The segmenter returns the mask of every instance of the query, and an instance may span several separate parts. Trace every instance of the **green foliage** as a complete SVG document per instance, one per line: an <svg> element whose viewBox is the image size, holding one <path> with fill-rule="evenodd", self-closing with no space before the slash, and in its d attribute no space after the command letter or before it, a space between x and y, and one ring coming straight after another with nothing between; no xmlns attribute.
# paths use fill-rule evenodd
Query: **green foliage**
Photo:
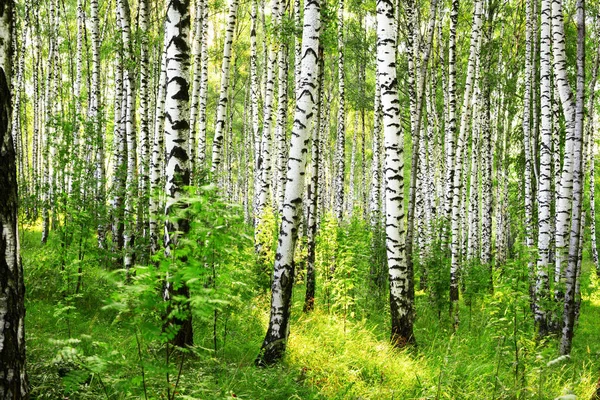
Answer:
<svg viewBox="0 0 600 400"><path fill-rule="evenodd" d="M264 209L255 232L255 237L256 247L260 246L261 251L257 253L256 257L255 272L257 279L257 286L264 290L269 290L271 286L273 265L276 250L277 228L277 222L271 208L267 206Z"/></svg>
<svg viewBox="0 0 600 400"><path fill-rule="evenodd" d="M429 250L424 259L416 258L415 270L420 272L420 288L427 290L429 304L436 311L439 320L442 314L448 310L450 305L449 300L450 274L450 259L447 245L442 242L441 235L434 236ZM440 220L435 222L434 232L441 232L444 228L444 221Z"/></svg>
<svg viewBox="0 0 600 400"><path fill-rule="evenodd" d="M317 282L319 282L322 290L322 302L329 312L331 305L331 296L332 278L338 265L338 252L339 248L338 239L338 231L337 222L332 213L328 213L322 219L316 241L316 248L315 267L317 274Z"/></svg>

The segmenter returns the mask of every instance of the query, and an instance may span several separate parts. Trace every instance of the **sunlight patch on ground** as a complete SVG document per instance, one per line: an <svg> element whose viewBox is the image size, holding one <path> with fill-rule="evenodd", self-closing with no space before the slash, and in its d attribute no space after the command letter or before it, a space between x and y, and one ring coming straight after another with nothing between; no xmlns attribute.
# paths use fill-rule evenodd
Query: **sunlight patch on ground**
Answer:
<svg viewBox="0 0 600 400"><path fill-rule="evenodd" d="M351 398L359 394L362 399L401 398L397 395L418 392L421 387L420 378L433 375L425 361L420 357L415 358L407 351L396 350L388 343L377 339L376 335L360 322L354 323L346 322L345 332L343 319L337 316L324 314L318 311L308 316L302 316L290 334L289 348L287 360L289 364L294 364L300 371L306 384L317 387L326 398Z"/></svg>

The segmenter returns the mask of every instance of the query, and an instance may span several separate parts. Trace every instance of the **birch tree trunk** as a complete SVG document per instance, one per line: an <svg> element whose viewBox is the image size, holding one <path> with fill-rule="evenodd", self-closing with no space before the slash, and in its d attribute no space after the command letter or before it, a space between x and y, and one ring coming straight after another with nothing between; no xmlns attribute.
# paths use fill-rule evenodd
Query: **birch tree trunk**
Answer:
<svg viewBox="0 0 600 400"><path fill-rule="evenodd" d="M84 42L83 32L85 25L83 6L82 1L78 0L77 5L77 32L76 59L76 73L74 85L75 119L73 130L72 157L74 161L69 165L68 188L68 194L73 195L73 186L79 186L79 180L81 172L80 151L80 140L83 135L83 127L79 120L82 116L82 104L81 93L83 66L83 40ZM79 188L76 188L76 196L79 196L80 192Z"/></svg>
<svg viewBox="0 0 600 400"><path fill-rule="evenodd" d="M299 85L300 76L301 70L301 61L302 49L301 36L294 36L294 58L295 62L294 69L294 87L296 90ZM302 30L301 0L294 0L294 24L297 32Z"/></svg>
<svg viewBox="0 0 600 400"><path fill-rule="evenodd" d="M415 219L414 216L415 212L417 185L417 174L419 170L419 161L421 133L421 123L423 106L424 90L426 86L427 68L429 61L435 28L437 4L437 0L433 0L430 5L430 16L427 33L427 40L423 57L416 79L416 85L410 85L411 75L411 62L412 54L409 54L409 86L414 87L414 95L416 108L411 119L412 149L411 170L409 190L406 243L407 265L409 276L413 276L414 267L413 264L413 243ZM415 33L415 41L418 42L418 30ZM419 57L414 57L415 65ZM409 44L408 48L413 47L409 39ZM419 44L417 43L416 48L419 49Z"/></svg>
<svg viewBox="0 0 600 400"><path fill-rule="evenodd" d="M475 95L476 99L475 107L473 107L473 121L471 149L471 158L469 192L468 215L468 237L467 260L472 262L479 253L479 189L480 145L480 111L481 91L478 84L476 86ZM464 190L466 193L466 186Z"/></svg>
<svg viewBox="0 0 600 400"><path fill-rule="evenodd" d="M303 311L308 312L314 309L316 282L315 258L316 254L316 237L318 225L318 218L319 172L321 160L320 149L321 143L320 138L320 134L322 103L324 88L323 82L324 78L324 65L323 50L320 45L319 50L317 81L318 92L316 112L316 119L312 129L312 155L310 168L311 178L307 190L308 212L307 225L307 253L306 292Z"/></svg>
<svg viewBox="0 0 600 400"><path fill-rule="evenodd" d="M199 122L197 144L197 167L200 169L205 167L206 151L206 120L208 89L208 26L209 8L206 0L197 0L203 2L202 28L200 37L201 43L200 59L201 65L200 91L199 96Z"/></svg>
<svg viewBox="0 0 600 400"><path fill-rule="evenodd" d="M461 177L463 166L463 150L465 146L468 117L471 104L471 94L473 78L475 74L477 60L479 59L479 43L482 20L482 0L477 0L474 5L474 10L470 46L470 52L468 61L461 121L457 146L455 163L449 168L454 168L453 179L452 226L451 262L450 299L454 309L454 304L458 299L459 295L458 288L458 277L460 266L460 211ZM455 315L455 324L458 323L458 316Z"/></svg>
<svg viewBox="0 0 600 400"><path fill-rule="evenodd" d="M42 91L39 76L41 53L40 47L39 10L35 8L34 13L34 26L31 33L34 48L32 64L33 98L33 124L32 147L32 173L33 195L36 200L33 205L33 218L38 219L38 204L40 184L39 178L40 176L40 164L39 160L40 148L40 103L39 98Z"/></svg>
<svg viewBox="0 0 600 400"><path fill-rule="evenodd" d="M300 80L296 92L296 107L294 119L294 126L291 138L283 210L273 276L270 319L266 335L256 361L257 365L269 365L278 361L284 354L289 333L289 329L294 272L294 252L297 239L299 220L301 216L307 147L309 140L310 127L314 116L313 112L315 93L319 40L321 29L320 13L321 5L320 0L314 0L305 2L304 15L304 24L302 42L302 59Z"/></svg>
<svg viewBox="0 0 600 400"><path fill-rule="evenodd" d="M47 241L50 228L50 206L53 200L54 188L54 174L53 161L55 158L55 130L53 125L52 118L56 110L58 81L59 77L58 70L58 11L53 0L50 0L48 13L50 21L49 36L50 45L48 57L48 64L46 86L45 113L45 124L43 146L43 169L44 173L42 189L43 193L42 228L42 235L41 240L44 245Z"/></svg>
<svg viewBox="0 0 600 400"><path fill-rule="evenodd" d="M583 184L583 173L582 169L583 159L582 155L584 118L585 68L585 0L576 0L576 19L578 36L577 43L577 86L576 103L575 128L573 132L573 189L571 228L569 243L568 263L565 273L565 289L562 334L560 348L561 355L570 354L574 329L576 309L576 292L578 276L579 244L581 237L582 202Z"/></svg>
<svg viewBox="0 0 600 400"><path fill-rule="evenodd" d="M21 42L17 44L16 35L14 35L14 51L20 49L16 57L17 61L16 64L17 70L15 82L13 83L14 99L14 107L12 108L11 123L11 130L13 138L14 149L16 154L18 176L17 179L21 188L23 189L23 195L27 196L26 188L27 182L25 179L25 173L23 159L28 156L25 147L21 145L23 134L21 131L21 95L24 85L25 54L27 37L27 28L24 21L21 31ZM71 178L72 172L69 176Z"/></svg>
<svg viewBox="0 0 600 400"><path fill-rule="evenodd" d="M279 0L272 0L271 4L272 22L275 31L272 35L270 44L268 47L266 70L265 95L263 105L263 122L259 161L258 164L258 176L260 180L257 195L257 217L262 220L262 213L267 211L265 209L269 201L271 174L271 130L273 115L273 105L275 80L274 73L277 51L276 52L277 42L276 37L280 21ZM258 244L257 249L262 248L262 244ZM268 40L265 35L265 42Z"/></svg>
<svg viewBox="0 0 600 400"><path fill-rule="evenodd" d="M378 73L378 67L376 63L376 69L375 74L376 80L375 85L375 89L373 129L372 150L373 157L372 158L371 172L372 176L371 182L370 211L370 218L371 226L374 230L381 222L381 183L382 179L381 168L381 130L380 126L381 116L381 87L378 83L377 79Z"/></svg>
<svg viewBox="0 0 600 400"><path fill-rule="evenodd" d="M137 168L138 182L138 187L137 192L139 194L137 218L138 232L147 237L147 215L150 186L150 179L149 175L150 163L150 138L149 107L150 101L149 78L149 69L150 71L148 42L149 30L148 26L149 0L140 0L138 10L139 31L140 39L139 80L140 78L139 91L139 97L140 99L138 111L139 119L139 159Z"/></svg>
<svg viewBox="0 0 600 400"><path fill-rule="evenodd" d="M22 263L21 262L18 227L18 200L16 154L10 129L11 103L10 83L11 77L11 45L13 6L13 0L0 0L0 188L0 224L2 231L0 240L0 399L29 399L27 378L25 368L25 333L24 326L25 310L24 301L25 292Z"/></svg>
<svg viewBox="0 0 600 400"><path fill-rule="evenodd" d="M165 109L167 82L167 55L168 37L163 38L163 46L161 60L160 74L156 99L154 129L151 163L150 192L149 217L149 226L150 248L152 255L158 251L159 243L158 213L161 201L161 197L159 192L161 179L164 173L163 156L164 137Z"/></svg>
<svg viewBox="0 0 600 400"><path fill-rule="evenodd" d="M221 78L220 93L217 108L215 130L213 142L211 174L215 175L221 162L221 151L224 133L227 105L228 101L227 96L229 83L230 73L231 50L237 17L237 11L240 0L231 0L229 6L229 11L224 44L222 67L221 68Z"/></svg>
<svg viewBox="0 0 600 400"><path fill-rule="evenodd" d="M100 39L98 9L98 0L90 0L91 20L92 63L90 95L90 104L88 108L88 115L92 125L92 137L96 141L98 148L96 152L95 164L96 194L98 225L97 229L98 239L98 247L102 249L105 248L105 233L106 229L103 218L106 198L105 187L105 173L104 136L101 129L99 112L100 106ZM86 146L87 149L91 149L91 147Z"/></svg>
<svg viewBox="0 0 600 400"><path fill-rule="evenodd" d="M390 290L391 332L391 341L398 348L415 342L413 331L413 321L414 317L413 304L414 289L411 285L412 281L406 263L405 245L404 198L404 170L403 139L400 121L400 111L396 73L396 24L394 20L395 12L393 3L383 0L377 0L377 54L378 74L377 79L381 92L381 103L383 114L383 123L385 158L384 170L386 190L385 202L386 206L386 214L385 218L387 254Z"/></svg>
<svg viewBox="0 0 600 400"><path fill-rule="evenodd" d="M522 123L525 161L524 180L525 231L525 243L527 251L529 281L530 303L535 304L535 278L532 252L534 244L533 239L533 204L532 181L532 170L533 160L531 144L532 140L531 123L531 109L532 91L534 83L534 76L532 68L533 15L532 6L532 0L526 0L526 35L525 58L525 74L524 81L525 83L523 105L523 119Z"/></svg>
<svg viewBox="0 0 600 400"><path fill-rule="evenodd" d="M134 201L137 197L136 168L137 163L136 140L136 135L134 127L134 114L135 104L134 81L133 70L132 66L134 62L132 52L130 18L130 10L128 0L117 0L117 11L120 22L120 26L123 51L123 87L124 100L121 112L124 117L124 132L127 149L127 164L125 186L126 188L124 212L124 218L125 226L123 234L124 252L123 264L127 271L133 266L134 260L134 232L135 222Z"/></svg>
<svg viewBox="0 0 600 400"><path fill-rule="evenodd" d="M480 113L481 161L481 224L480 261L482 265L487 267L489 275L490 290L493 290L492 242L492 226L493 204L492 189L493 191L492 176L492 146L491 111L491 85L489 75L491 68L491 49L493 33L493 15L494 9L488 5L488 24L485 36L484 65L485 71L482 86L482 97ZM501 66L501 59L499 63Z"/></svg>
<svg viewBox="0 0 600 400"><path fill-rule="evenodd" d="M452 6L450 14L450 22L448 46L448 76L447 99L446 105L447 111L447 119L445 137L445 168L446 172L445 177L445 192L444 209L445 219L444 230L450 229L452 211L454 175L454 167L456 140L456 55L456 33L458 21L459 4L459 0L452 0ZM446 242L450 237L447 232L443 235Z"/></svg>
<svg viewBox="0 0 600 400"><path fill-rule="evenodd" d="M594 105L596 94L597 78L600 65L600 46L598 44L595 59L594 66L592 72L592 78L589 87L588 109L589 117L588 122L586 126L587 130L586 136L588 141L589 165L589 190L590 212L590 236L592 257L595 267L597 275L600 276L600 267L598 255L595 215L596 215L595 198L595 162L596 146L595 135L597 115ZM596 27L600 29L600 14L596 16Z"/></svg>
<svg viewBox="0 0 600 400"><path fill-rule="evenodd" d="M537 250L538 254L535 284L534 311L538 337L544 337L548 332L548 326L547 303L549 299L549 285L548 270L550 263L551 215L552 193L551 189L552 175L552 116L551 61L551 29L550 24L551 0L543 0L541 7L541 46L540 71L541 133L540 164L540 173L538 183L538 243Z"/></svg>
<svg viewBox="0 0 600 400"><path fill-rule="evenodd" d="M275 137L276 149L275 172L273 182L273 209L281 214L283 205L285 178L286 148L286 137L288 104L288 48L287 43L283 42L279 45L278 56L278 105L276 131ZM285 12L283 3L278 24L281 24Z"/></svg>
<svg viewBox="0 0 600 400"><path fill-rule="evenodd" d="M183 193L184 187L190 185L190 163L187 149L189 136L189 67L190 51L188 43L188 37L190 25L189 8L189 0L170 0L167 10L167 16L165 25L166 63L165 135L166 145L166 183L165 190L167 197L165 212L168 218L165 227L165 250L168 256L177 248L180 233L184 235L189 231L189 220L176 215L176 210L182 206L177 203ZM183 307L184 317L175 317L165 323L169 325L174 325L179 328L176 335L172 340L173 344L180 347L193 345L192 322L189 307L186 302ZM170 300L174 297L180 297L189 298L189 289L184 282L180 282L177 288L167 281L165 293L165 300Z"/></svg>
<svg viewBox="0 0 600 400"><path fill-rule="evenodd" d="M564 260L568 250L568 243L572 202L574 161L573 156L575 120L575 107L572 90L568 83L566 57L564 27L562 5L562 0L553 0L552 5L552 29L555 84L559 94L566 123L566 135L564 149L564 157L561 171L560 184L557 190L555 241L555 282L562 282L557 289L557 298L561 301L565 275Z"/></svg>
<svg viewBox="0 0 600 400"><path fill-rule="evenodd" d="M252 0L251 11L250 57L250 75L251 105L252 137L254 145L254 193L253 204L255 235L255 243L258 243L257 227L260 220L258 210L258 196L260 181L261 143L259 129L259 105L260 89L257 65L258 61L257 48L257 28L258 24L257 11L257 0Z"/></svg>
<svg viewBox="0 0 600 400"><path fill-rule="evenodd" d="M357 149L358 124L356 123L354 126L355 128L353 132L352 139L351 148L350 165L349 178L348 180L349 184L348 195L346 201L346 205L350 219L353 215L354 202L355 198L355 184L356 178L355 178L357 167L356 169ZM335 184L337 189L337 177ZM337 158L337 152L336 155L336 161L338 161ZM337 202L337 196L335 200ZM335 207L335 201L334 204Z"/></svg>
<svg viewBox="0 0 600 400"><path fill-rule="evenodd" d="M125 130L123 129L124 121L124 102L122 86L123 82L122 53L118 51L115 62L115 74L114 117L113 142L113 196L112 213L113 227L112 231L113 245L118 252L123 248L123 232L124 228L123 213L123 208L125 192L126 156L126 143Z"/></svg>
<svg viewBox="0 0 600 400"><path fill-rule="evenodd" d="M335 199L335 214L338 222L342 222L344 207L344 186L345 164L345 88L344 57L344 36L343 32L344 26L344 0L339 0L338 4L337 19L338 23L337 30L337 36L338 42L337 46L338 54L338 91L339 101L337 121L336 158ZM347 199L351 204L354 199ZM356 129L353 136L356 137ZM355 138L352 144L355 145Z"/></svg>
<svg viewBox="0 0 600 400"><path fill-rule="evenodd" d="M193 62L192 83L193 81L190 114L190 133L189 142L190 168L192 172L192 183L195 179L196 167L197 127L196 129L200 96L200 90L202 75L202 58L201 60L203 41L203 30L204 0L196 0L194 27L194 35L192 51Z"/></svg>

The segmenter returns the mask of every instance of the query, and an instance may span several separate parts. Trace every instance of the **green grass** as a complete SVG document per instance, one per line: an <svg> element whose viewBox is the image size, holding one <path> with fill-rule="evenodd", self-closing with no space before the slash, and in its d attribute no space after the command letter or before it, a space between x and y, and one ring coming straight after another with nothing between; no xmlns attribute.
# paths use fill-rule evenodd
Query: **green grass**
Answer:
<svg viewBox="0 0 600 400"><path fill-rule="evenodd" d="M144 398L144 382L148 398L161 399L176 390L179 399L457 399L551 399L572 392L582 399L590 398L599 376L600 333L600 302L599 283L586 263L582 285L583 301L570 360L548 365L557 355L557 338L540 343L535 342L525 285L510 271L521 266L508 265L503 273L497 272L495 293L480 294L470 305L461 302L461 322L456 333L446 312L438 313L425 293L417 291L416 349L394 350L388 342L388 311L386 306L365 306L362 301L352 305L348 318L330 313L317 302L317 309L309 316L301 312L304 287L301 282L295 287L292 325L287 355L280 365L270 368L255 368L254 363L267 324L270 295L260 291L222 309L217 318L217 351L213 350L213 326L211 318L195 318L195 349L184 356L178 385L174 386L183 356L175 355L166 366L164 345L152 338L150 321L137 329L114 309L104 307L119 287L115 285L115 276L107 272L94 255L83 260L84 290L73 296L77 263L67 262L61 271L60 246L51 241L45 248L39 245L39 231L25 230L22 234L22 252L28 291L26 325L28 368L33 399L127 399Z"/></svg>

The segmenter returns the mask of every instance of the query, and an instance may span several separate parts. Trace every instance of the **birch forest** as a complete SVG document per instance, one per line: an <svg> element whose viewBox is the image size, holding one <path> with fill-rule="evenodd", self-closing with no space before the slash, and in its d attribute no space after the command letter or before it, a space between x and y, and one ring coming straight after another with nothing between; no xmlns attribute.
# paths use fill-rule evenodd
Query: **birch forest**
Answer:
<svg viewBox="0 0 600 400"><path fill-rule="evenodd" d="M600 400L600 276L595 209L597 140L600 136L600 79L600 2L581 0L0 0L0 399L527 399Z"/></svg>

